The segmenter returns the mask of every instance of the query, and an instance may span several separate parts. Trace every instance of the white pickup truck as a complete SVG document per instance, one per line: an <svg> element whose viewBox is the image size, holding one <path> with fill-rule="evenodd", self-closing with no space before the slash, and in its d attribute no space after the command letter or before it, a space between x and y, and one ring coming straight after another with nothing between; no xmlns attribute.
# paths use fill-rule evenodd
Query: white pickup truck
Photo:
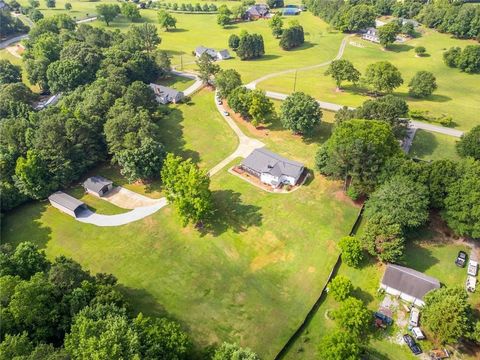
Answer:
<svg viewBox="0 0 480 360"><path fill-rule="evenodd" d="M472 276L476 276L477 275L478 267L478 263L476 261L470 260L469 262L467 271L468 275Z"/></svg>

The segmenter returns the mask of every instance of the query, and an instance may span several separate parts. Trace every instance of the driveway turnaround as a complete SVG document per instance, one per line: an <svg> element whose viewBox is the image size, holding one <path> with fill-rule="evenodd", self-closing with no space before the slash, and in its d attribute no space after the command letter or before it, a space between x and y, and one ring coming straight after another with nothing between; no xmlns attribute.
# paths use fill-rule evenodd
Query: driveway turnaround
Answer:
<svg viewBox="0 0 480 360"><path fill-rule="evenodd" d="M166 198L162 198L154 205L136 208L126 213L114 215L104 215L95 213L90 210L85 210L78 215L76 219L81 222L91 224L102 227L119 226L143 219L144 218L151 215L167 205L167 201Z"/></svg>
<svg viewBox="0 0 480 360"><path fill-rule="evenodd" d="M202 88L204 84L203 83L198 77L196 74L193 74L186 72L176 70L172 70L171 73L177 76L179 76L195 80L195 83L183 91L184 95L186 96L190 96L192 95Z"/></svg>
<svg viewBox="0 0 480 360"><path fill-rule="evenodd" d="M120 186L113 188L101 198L119 207L126 209L135 209L141 207L147 207L155 205L163 199L153 199L143 195L137 193Z"/></svg>

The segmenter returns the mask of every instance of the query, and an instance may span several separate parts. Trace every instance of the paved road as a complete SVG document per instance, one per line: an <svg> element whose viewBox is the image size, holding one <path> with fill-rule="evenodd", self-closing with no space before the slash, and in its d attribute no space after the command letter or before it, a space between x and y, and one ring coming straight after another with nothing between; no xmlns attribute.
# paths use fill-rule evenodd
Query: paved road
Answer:
<svg viewBox="0 0 480 360"><path fill-rule="evenodd" d="M435 125L427 123L415 121L411 121L411 124L418 129L420 129L428 131L435 132L459 138L463 135L463 131L445 127Z"/></svg>
<svg viewBox="0 0 480 360"><path fill-rule="evenodd" d="M230 116L225 114L226 111L223 105L219 104L215 98L217 109L225 120L235 133L239 139L239 143L237 149L230 155L215 166L209 171L209 176L213 176L230 163L236 158L241 157L246 158L254 149L263 147L265 144L260 141L256 139L251 138L244 134L242 130L238 126L235 122Z"/></svg>
<svg viewBox="0 0 480 360"><path fill-rule="evenodd" d="M199 90L204 86L203 82L199 79L197 75L192 73L186 72L185 71L171 70L171 73L177 76L179 76L195 80L195 83L193 84L185 90L183 92L185 96L190 96L197 92Z"/></svg>

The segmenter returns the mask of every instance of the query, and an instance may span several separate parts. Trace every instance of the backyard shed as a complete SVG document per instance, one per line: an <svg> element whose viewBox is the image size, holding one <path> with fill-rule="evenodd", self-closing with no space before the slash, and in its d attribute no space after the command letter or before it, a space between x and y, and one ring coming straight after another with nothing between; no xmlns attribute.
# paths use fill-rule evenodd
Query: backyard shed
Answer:
<svg viewBox="0 0 480 360"><path fill-rule="evenodd" d="M402 299L415 305L424 306L423 298L429 291L440 288L440 282L435 278L426 275L413 269L393 264L388 264L381 282L381 288L391 295L398 296Z"/></svg>
<svg viewBox="0 0 480 360"><path fill-rule="evenodd" d="M83 184L84 189L88 193L96 196L101 197L113 188L113 182L100 176L94 176L85 180Z"/></svg>
<svg viewBox="0 0 480 360"><path fill-rule="evenodd" d="M81 201L63 192L59 191L49 196L49 201L52 206L74 217L78 217L81 212L87 209L86 205Z"/></svg>

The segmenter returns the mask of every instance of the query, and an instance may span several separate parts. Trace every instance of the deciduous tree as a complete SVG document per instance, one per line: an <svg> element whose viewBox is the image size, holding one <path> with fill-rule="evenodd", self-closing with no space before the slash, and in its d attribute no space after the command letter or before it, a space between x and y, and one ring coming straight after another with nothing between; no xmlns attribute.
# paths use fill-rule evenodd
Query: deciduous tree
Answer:
<svg viewBox="0 0 480 360"><path fill-rule="evenodd" d="M342 275L336 275L330 282L328 287L329 293L331 293L335 300L339 301L343 301L349 297L353 290L353 285L350 280L346 277Z"/></svg>
<svg viewBox="0 0 480 360"><path fill-rule="evenodd" d="M377 93L386 92L388 93L394 91L392 90L404 83L400 73L396 67L387 61L381 61L376 63L368 65L365 74L365 82L372 87L373 90Z"/></svg>
<svg viewBox="0 0 480 360"><path fill-rule="evenodd" d="M21 82L21 68L18 66L14 65L9 61L5 59L0 59L0 85L3 84Z"/></svg>
<svg viewBox="0 0 480 360"><path fill-rule="evenodd" d="M348 297L341 303L339 308L334 311L335 320L337 320L340 327L345 330L356 336L360 336L368 333L372 320L372 314L360 300L353 297Z"/></svg>
<svg viewBox="0 0 480 360"><path fill-rule="evenodd" d="M476 126L469 131L463 134L460 140L456 144L457 152L463 157L471 157L476 160L480 160L480 126Z"/></svg>
<svg viewBox="0 0 480 360"><path fill-rule="evenodd" d="M395 223L392 219L387 216L376 215L370 218L366 224L364 233L361 238L362 243L366 249L371 255L376 256L382 261L387 262L396 262L403 257L405 246L405 241L402 229L400 225Z"/></svg>
<svg viewBox="0 0 480 360"><path fill-rule="evenodd" d="M209 84L212 80L211 80L214 75L220 71L219 65L215 64L214 59L205 51L199 58L196 62L199 69L199 77L205 84Z"/></svg>
<svg viewBox="0 0 480 360"><path fill-rule="evenodd" d="M212 360L234 360L238 359L245 360L260 360L259 356L252 351L251 349L247 348L242 348L236 344L233 344L224 342L215 352L213 356Z"/></svg>
<svg viewBox="0 0 480 360"><path fill-rule="evenodd" d="M282 102L280 119L284 127L296 133L308 134L312 132L315 127L320 123L322 116L322 112L319 105L313 97L302 92L296 92L287 97L283 104Z"/></svg>
<svg viewBox="0 0 480 360"><path fill-rule="evenodd" d="M234 89L242 85L241 76L236 70L232 69L228 69L224 70L220 70L215 76L215 84L218 94L222 98L227 98Z"/></svg>
<svg viewBox="0 0 480 360"><path fill-rule="evenodd" d="M360 238L352 236L348 236L341 238L338 245L341 250L342 257L342 261L344 261L348 266L355 267L359 266L359 265L363 259L363 251L361 242Z"/></svg>
<svg viewBox="0 0 480 360"><path fill-rule="evenodd" d="M384 48L388 48L391 44L393 44L401 30L401 28L397 21L392 21L378 28L378 35L380 43Z"/></svg>
<svg viewBox="0 0 480 360"><path fill-rule="evenodd" d="M340 89L342 81L349 81L355 84L359 81L360 77L360 73L353 65L349 60L342 59L338 60L335 60L331 62L325 74L325 75L330 76L334 79L336 83L337 89Z"/></svg>
<svg viewBox="0 0 480 360"><path fill-rule="evenodd" d="M122 3L121 8L121 14L131 21L136 21L141 18L140 12L136 4L134 3Z"/></svg>
<svg viewBox="0 0 480 360"><path fill-rule="evenodd" d="M360 358L362 349L359 339L348 331L334 330L326 334L322 339L319 345L319 355L322 360L356 360Z"/></svg>
<svg viewBox="0 0 480 360"><path fill-rule="evenodd" d="M100 19L105 22L108 27L110 23L110 22L114 20L120 13L120 8L118 5L114 4L101 4L96 6L96 10Z"/></svg>
<svg viewBox="0 0 480 360"><path fill-rule="evenodd" d="M418 71L408 84L409 88L409 95L414 97L421 98L427 97L431 95L437 88L436 78L431 72L423 71Z"/></svg>
<svg viewBox="0 0 480 360"><path fill-rule="evenodd" d="M280 13L276 13L271 19L269 23L269 27L270 27L272 31L272 35L276 38L279 38L282 34L283 21L281 17Z"/></svg>
<svg viewBox="0 0 480 360"><path fill-rule="evenodd" d="M167 31L172 28L176 28L177 19L172 15L165 10L161 9L162 10L159 10L157 14L159 25Z"/></svg>

